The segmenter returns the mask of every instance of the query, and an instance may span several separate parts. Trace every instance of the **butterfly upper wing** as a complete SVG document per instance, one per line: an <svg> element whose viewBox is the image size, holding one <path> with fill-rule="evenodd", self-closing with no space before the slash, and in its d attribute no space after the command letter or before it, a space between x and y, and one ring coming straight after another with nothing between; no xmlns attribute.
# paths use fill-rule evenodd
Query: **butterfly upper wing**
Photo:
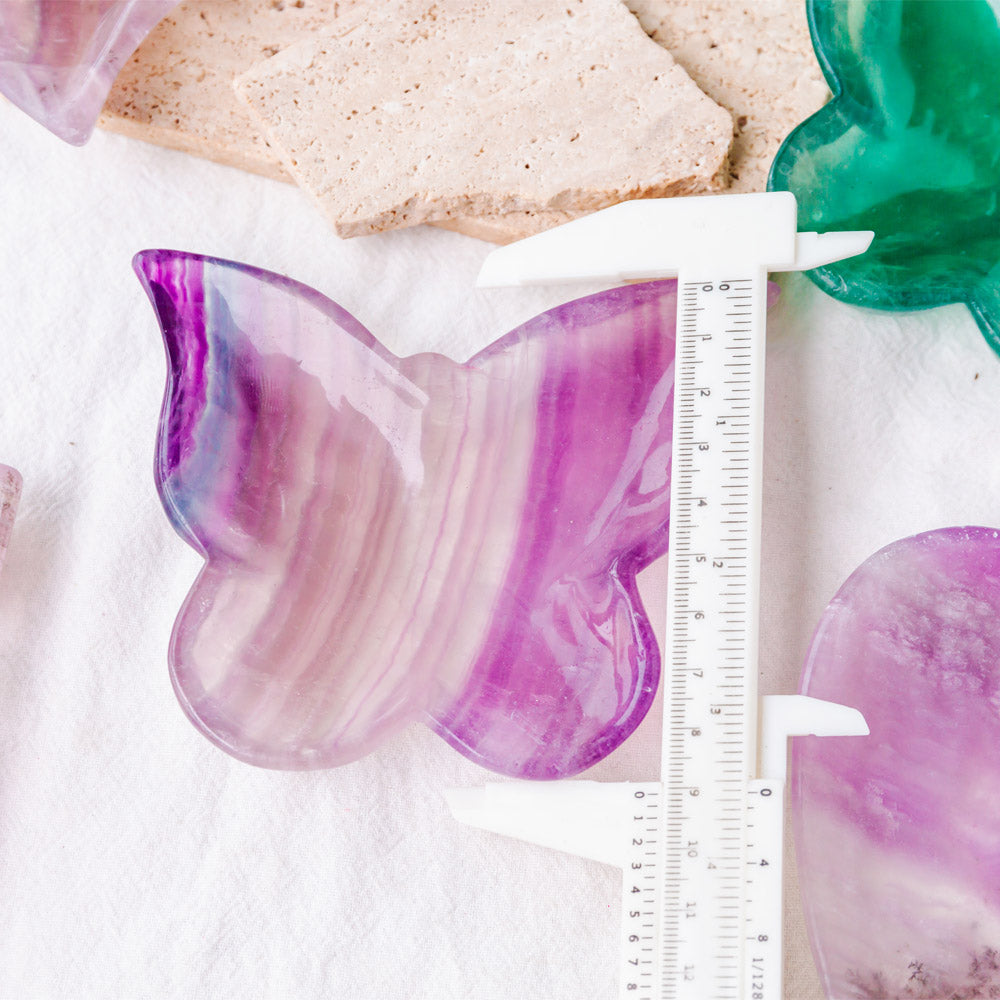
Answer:
<svg viewBox="0 0 1000 1000"><path fill-rule="evenodd" d="M667 548L676 284L670 281L624 287L575 301L535 318L470 363L493 382L517 388L518 421L532 429L532 439L521 441L522 455L504 462L512 475L524 476L523 500L490 628L458 698L442 698L432 712L435 728L459 750L486 767L523 777L556 777L576 773L605 756L630 734L652 704L659 672L658 650L635 587L635 574ZM505 435L484 436L483 449Z"/></svg>

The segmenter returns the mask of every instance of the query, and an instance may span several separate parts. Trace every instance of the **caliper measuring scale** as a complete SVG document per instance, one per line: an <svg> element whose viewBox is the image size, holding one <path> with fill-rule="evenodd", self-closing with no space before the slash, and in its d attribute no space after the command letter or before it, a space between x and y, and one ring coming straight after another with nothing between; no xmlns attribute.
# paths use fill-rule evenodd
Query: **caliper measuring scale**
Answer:
<svg viewBox="0 0 1000 1000"><path fill-rule="evenodd" d="M765 329L768 271L804 270L866 251L871 232L797 233L795 198L788 192L625 202L493 252L483 265L479 285L545 284L568 280L623 281L678 277L678 293L665 648L663 654L664 709L660 782L607 783L579 780L539 784L516 782L448 792L452 812L464 822L622 867L623 871L620 997L631 1000L782 1000L783 796L788 735L866 735L867 725L855 709L801 696L758 696L758 639Z"/></svg>

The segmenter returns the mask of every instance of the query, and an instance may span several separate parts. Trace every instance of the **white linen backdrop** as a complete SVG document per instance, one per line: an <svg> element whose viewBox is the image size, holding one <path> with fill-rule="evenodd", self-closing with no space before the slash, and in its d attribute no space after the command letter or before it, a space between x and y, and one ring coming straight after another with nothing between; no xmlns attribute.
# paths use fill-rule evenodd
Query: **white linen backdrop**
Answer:
<svg viewBox="0 0 1000 1000"><path fill-rule="evenodd" d="M165 656L171 625L200 561L169 528L152 484L153 447L166 367L158 328L129 262L137 249L166 246L232 258L295 276L343 304L397 354L432 348L463 359L532 314L592 289L476 291L473 282L489 245L427 227L350 241L337 239L305 195L293 187L99 131L82 150L64 145L7 104L0 104L0 459L24 473L24 494L0 588L0 1000L223 998L498 1000L609 1000L617 995L618 871L455 824L440 790L495 780L419 725L350 767L310 773L265 772L232 760L197 733L176 705ZM761 660L764 692L792 692L817 618L849 571L880 546L911 533L952 524L1000 525L1000 368L963 306L909 314L879 313L838 304L798 276L786 276L768 330ZM659 758L658 706L634 738L586 777L612 780L656 778ZM787 997L820 998L794 889L788 892ZM663 621L663 565L648 570L643 581L656 627Z"/></svg>

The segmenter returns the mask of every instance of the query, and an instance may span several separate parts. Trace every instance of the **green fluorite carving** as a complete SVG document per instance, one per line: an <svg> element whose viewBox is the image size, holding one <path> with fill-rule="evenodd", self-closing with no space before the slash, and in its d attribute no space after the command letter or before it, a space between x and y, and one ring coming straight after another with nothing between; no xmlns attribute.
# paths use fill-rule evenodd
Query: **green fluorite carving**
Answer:
<svg viewBox="0 0 1000 1000"><path fill-rule="evenodd" d="M826 292L849 303L885 309L911 309L966 302L991 347L1000 354L1000 26L988 0L809 0L808 13L814 46L834 99L790 133L773 164L768 187L797 194L800 230L873 230L876 235L869 253L815 269L809 275Z"/></svg>

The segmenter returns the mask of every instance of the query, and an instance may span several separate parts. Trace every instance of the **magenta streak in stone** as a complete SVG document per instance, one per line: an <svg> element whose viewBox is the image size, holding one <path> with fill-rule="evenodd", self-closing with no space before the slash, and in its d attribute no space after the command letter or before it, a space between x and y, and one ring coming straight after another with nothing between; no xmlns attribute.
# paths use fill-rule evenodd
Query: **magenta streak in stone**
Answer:
<svg viewBox="0 0 1000 1000"><path fill-rule="evenodd" d="M572 302L529 321L464 365L430 353L396 359L345 311L306 286L244 265L163 250L139 254L135 265L160 318L168 353L168 383L160 427L156 476L165 509L181 536L207 558L175 625L170 652L171 673L183 707L205 735L239 758L271 768L322 768L356 759L414 720L423 720L469 758L504 773L528 777L570 776L604 757L632 732L652 702L659 673L659 655L635 589L635 574L667 547L676 285L671 281L630 286Z"/></svg>
<svg viewBox="0 0 1000 1000"><path fill-rule="evenodd" d="M800 878L813 946L828 997L972 998L1000 995L1000 537L995 529L973 527L941 529L896 542L872 556L845 583L824 614L810 650L802 692L860 708L872 731L868 738L802 738L794 741L792 784Z"/></svg>
<svg viewBox="0 0 1000 1000"><path fill-rule="evenodd" d="M0 0L0 93L56 135L77 146L87 142L112 85L122 66L146 35L179 0Z"/></svg>

